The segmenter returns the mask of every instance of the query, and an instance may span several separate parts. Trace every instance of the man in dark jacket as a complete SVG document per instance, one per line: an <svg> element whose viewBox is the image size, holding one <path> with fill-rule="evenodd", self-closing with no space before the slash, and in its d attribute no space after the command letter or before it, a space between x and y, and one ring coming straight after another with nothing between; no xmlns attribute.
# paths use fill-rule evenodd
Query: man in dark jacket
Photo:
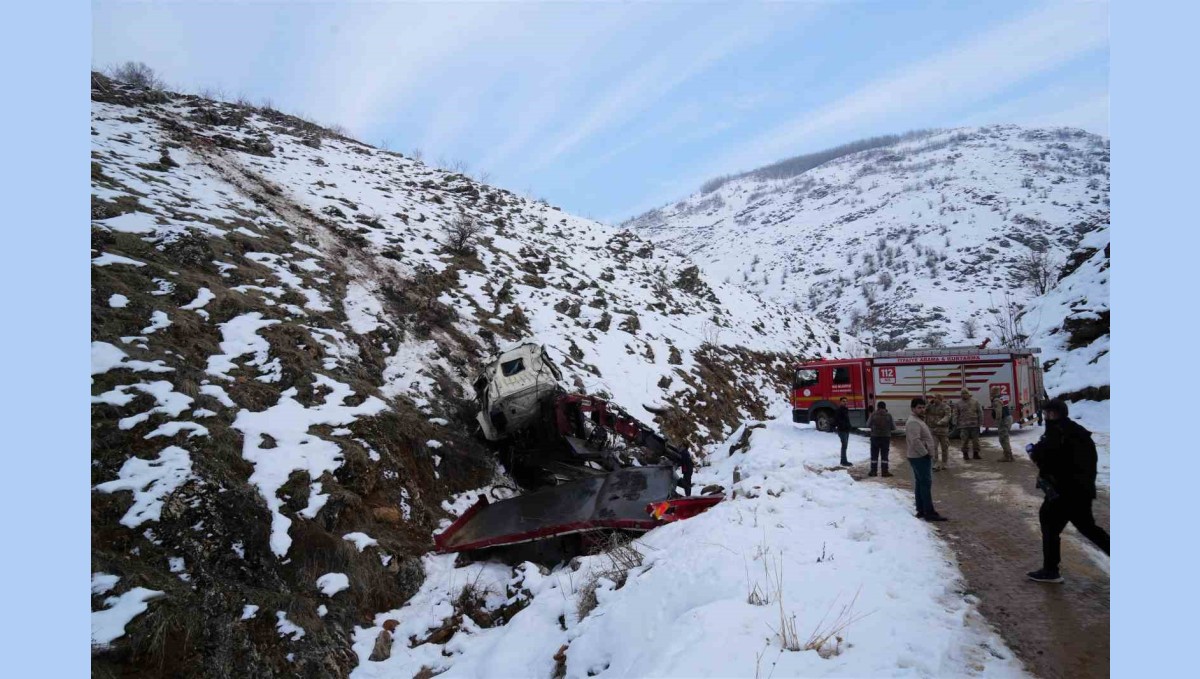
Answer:
<svg viewBox="0 0 1200 679"><path fill-rule="evenodd" d="M688 448L684 447L680 452L680 466L682 478L680 485L684 488L685 496L690 497L692 489L692 479L694 468L694 461Z"/></svg>
<svg viewBox="0 0 1200 679"><path fill-rule="evenodd" d="M894 421L884 402L877 402L876 407L868 422L870 433L870 470L868 476L877 476L877 469L881 468L880 476L890 477L888 456L890 452L891 435L895 429Z"/></svg>
<svg viewBox="0 0 1200 679"><path fill-rule="evenodd" d="M1039 513L1043 543L1043 569L1028 573L1029 579L1040 582L1062 583L1063 579L1059 571L1060 557L1060 534L1069 523L1108 555L1110 539L1108 533L1095 524L1091 504L1096 495L1095 481L1097 462L1097 452L1089 430L1068 418L1068 407L1065 401L1055 399L1044 403L1045 432L1038 442L1026 448L1038 469L1038 486L1046 495Z"/></svg>
<svg viewBox="0 0 1200 679"><path fill-rule="evenodd" d="M853 466L848 460L847 453L849 436L852 428L850 421L847 398L842 397L836 410L834 415L835 429L840 440L841 466Z"/></svg>

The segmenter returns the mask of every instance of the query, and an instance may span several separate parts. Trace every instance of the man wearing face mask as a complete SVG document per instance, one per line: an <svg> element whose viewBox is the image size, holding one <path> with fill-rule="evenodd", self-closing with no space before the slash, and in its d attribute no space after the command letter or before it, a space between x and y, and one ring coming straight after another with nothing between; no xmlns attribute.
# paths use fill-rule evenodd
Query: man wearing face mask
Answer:
<svg viewBox="0 0 1200 679"><path fill-rule="evenodd" d="M1098 455L1089 430L1068 418L1068 407L1065 401L1054 399L1044 404L1045 432L1038 442L1027 446L1026 450L1038 468L1037 486L1044 491L1045 498L1039 513L1043 545L1043 567L1026 575L1036 582L1063 583L1059 567L1061 559L1060 535L1069 522L1107 555L1110 549L1110 537L1104 529L1096 525L1092 511L1092 502L1096 496L1095 480Z"/></svg>

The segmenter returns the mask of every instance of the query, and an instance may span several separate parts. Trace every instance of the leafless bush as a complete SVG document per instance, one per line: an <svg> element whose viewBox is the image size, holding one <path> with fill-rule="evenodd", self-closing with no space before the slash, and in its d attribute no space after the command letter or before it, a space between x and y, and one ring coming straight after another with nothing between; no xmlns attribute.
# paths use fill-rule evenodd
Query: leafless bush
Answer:
<svg viewBox="0 0 1200 679"><path fill-rule="evenodd" d="M600 552L607 558L607 564L589 572L578 592L577 612L579 619L586 617L598 604L596 593L601 580L608 579L619 589L627 580L629 572L643 564L644 556L631 540L614 532Z"/></svg>
<svg viewBox="0 0 1200 679"><path fill-rule="evenodd" d="M840 653L840 645L843 640L842 633L851 625L870 614L856 614L853 609L859 595L860 589L852 599L841 607L836 617L827 623L829 614L837 602L837 598L831 603L830 608L814 628L808 639L803 646L803 650L816 650L822 657L827 658Z"/></svg>
<svg viewBox="0 0 1200 679"><path fill-rule="evenodd" d="M1022 319L1023 311L1018 303L1006 294L1003 303L999 305L994 305L988 309L991 316L988 328L995 336L1001 346L1012 346L1019 345L1028 339L1028 335L1024 332Z"/></svg>
<svg viewBox="0 0 1200 679"><path fill-rule="evenodd" d="M889 272L885 271L879 275L879 282L883 289L884 290L889 290L892 285L894 281L892 276Z"/></svg>
<svg viewBox="0 0 1200 679"><path fill-rule="evenodd" d="M961 327L964 335L967 339L973 339L977 336L978 330L978 323L976 319L970 316L969 318L963 319L961 323Z"/></svg>
<svg viewBox="0 0 1200 679"><path fill-rule="evenodd" d="M1047 251L1029 250L1026 254L1017 259L1012 265L1010 271L1010 277L1013 283L1026 288L1036 295L1044 295L1057 281L1060 262Z"/></svg>
<svg viewBox="0 0 1200 679"><path fill-rule="evenodd" d="M415 147L410 151L409 156L413 159L419 161L423 159L424 155L422 149L418 147Z"/></svg>
<svg viewBox="0 0 1200 679"><path fill-rule="evenodd" d="M150 66L142 62L126 61L128 62L109 68L110 77L116 80L135 87L154 90L160 90L165 87L165 83Z"/></svg>
<svg viewBox="0 0 1200 679"><path fill-rule="evenodd" d="M474 242L483 229L482 225L472 218L462 215L443 227L444 246L448 252L458 255L465 255L471 253L474 247Z"/></svg>

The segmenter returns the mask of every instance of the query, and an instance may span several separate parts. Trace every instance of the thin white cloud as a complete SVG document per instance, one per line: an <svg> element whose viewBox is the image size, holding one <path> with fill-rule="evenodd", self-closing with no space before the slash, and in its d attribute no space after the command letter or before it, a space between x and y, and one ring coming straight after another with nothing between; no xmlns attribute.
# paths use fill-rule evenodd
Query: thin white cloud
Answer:
<svg viewBox="0 0 1200 679"><path fill-rule="evenodd" d="M654 51L654 55L635 68L596 99L586 104L586 115L563 126L556 135L547 141L542 152L536 155L530 165L534 169L546 166L575 149L598 133L630 120L680 85L703 73L723 59L762 39L781 26L780 16L773 12L757 12L749 15L742 6L731 5L685 35L668 37Z"/></svg>
<svg viewBox="0 0 1200 679"><path fill-rule="evenodd" d="M972 40L864 86L848 96L768 130L713 162L709 168L711 175L758 166L796 152L809 139L841 129L896 118L902 114L933 111L977 102L1018 83L1108 44L1107 6L1100 4L1069 3L1046 6L984 33Z"/></svg>
<svg viewBox="0 0 1200 679"><path fill-rule="evenodd" d="M380 123L386 116L411 103L425 90L424 86L436 77L446 62L452 59L463 49L508 20L502 5L425 5L421 4L369 5L352 4L346 8L336 26L336 36L315 35L315 42L333 41L321 51L327 56L315 66L308 86L321 97L313 106L321 118L342 124L353 131L360 132ZM322 25L317 30L329 31L330 27Z"/></svg>

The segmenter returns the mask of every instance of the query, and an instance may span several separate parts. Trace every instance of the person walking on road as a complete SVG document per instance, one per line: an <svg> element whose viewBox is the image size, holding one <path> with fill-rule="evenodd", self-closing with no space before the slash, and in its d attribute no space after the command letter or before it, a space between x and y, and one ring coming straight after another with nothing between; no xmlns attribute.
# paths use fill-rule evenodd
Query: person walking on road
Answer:
<svg viewBox="0 0 1200 679"><path fill-rule="evenodd" d="M972 459L968 454L968 447L972 447L973 459L978 460L980 459L980 443L979 438L983 417L982 405L972 395L968 389L964 388L961 392L961 399L955 404L955 420L962 443L962 452L964 460Z"/></svg>
<svg viewBox="0 0 1200 679"><path fill-rule="evenodd" d="M843 466L853 466L848 460L847 454L848 442L852 427L850 422L847 398L842 397L836 410L834 415L835 429L840 440L840 451L841 455L840 464Z"/></svg>
<svg viewBox="0 0 1200 679"><path fill-rule="evenodd" d="M950 447L949 437L951 413L950 408L940 393L934 393L926 407L924 421L931 430L940 451L940 460L937 449L933 455L933 471L939 471L948 468L949 451Z"/></svg>
<svg viewBox="0 0 1200 679"><path fill-rule="evenodd" d="M1063 583L1059 567L1061 559L1060 535L1069 522L1107 555L1110 551L1110 536L1104 529L1096 525L1092 510L1092 502L1096 496L1095 482L1097 462L1097 452L1089 430L1068 418L1068 404L1056 398L1044 403L1045 432L1039 441L1025 448L1038 468L1038 487L1044 491L1045 498L1039 512L1043 547L1043 567L1026 575L1036 582Z"/></svg>
<svg viewBox="0 0 1200 679"><path fill-rule="evenodd" d="M891 436L895 429L894 420L888 411L885 402L877 402L876 407L868 422L870 433L870 470L868 475L873 477L877 475L877 470L881 470L878 474L884 477L890 477L888 456L890 451Z"/></svg>
<svg viewBox="0 0 1200 679"><path fill-rule="evenodd" d="M936 445L932 432L924 420L926 413L926 401L918 396L911 401L912 416L906 421L906 455L913 472L916 509L916 517L928 521L943 521L948 520L936 512L932 499L932 460L936 450Z"/></svg>
<svg viewBox="0 0 1200 679"><path fill-rule="evenodd" d="M1010 441L1010 433L1013 420L1009 406L1005 404L999 386L993 385L991 389L991 410L997 428L998 440L1003 453L1001 461L1010 462L1014 461Z"/></svg>

